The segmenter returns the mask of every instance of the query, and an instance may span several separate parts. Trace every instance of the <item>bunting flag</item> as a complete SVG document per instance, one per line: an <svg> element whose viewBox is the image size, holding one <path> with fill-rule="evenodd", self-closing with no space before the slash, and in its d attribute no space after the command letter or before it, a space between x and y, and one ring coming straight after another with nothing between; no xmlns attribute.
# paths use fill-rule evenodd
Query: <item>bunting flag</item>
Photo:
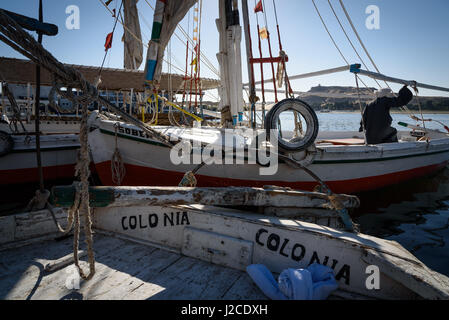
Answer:
<svg viewBox="0 0 449 320"><path fill-rule="evenodd" d="M108 34L106 38L105 45L104 44L105 48L105 52L106 51L112 47L113 34L112 32Z"/></svg>
<svg viewBox="0 0 449 320"><path fill-rule="evenodd" d="M262 0L259 0L259 1L256 6L254 10L255 13L262 12L263 12L263 7Z"/></svg>
<svg viewBox="0 0 449 320"><path fill-rule="evenodd" d="M196 74L197 71L197 58L196 56L190 65L195 67L194 70Z"/></svg>
<svg viewBox="0 0 449 320"><path fill-rule="evenodd" d="M111 10L113 11L112 17L115 18L116 18L116 9Z"/></svg>
<svg viewBox="0 0 449 320"><path fill-rule="evenodd" d="M198 53L198 45L197 43L194 49L194 51L197 55Z"/></svg>
<svg viewBox="0 0 449 320"><path fill-rule="evenodd" d="M264 40L267 39L268 39L268 31L266 27L265 27L261 29L260 28L259 35L260 33L260 38Z"/></svg>
<svg viewBox="0 0 449 320"><path fill-rule="evenodd" d="M109 0L107 1L106 1L105 5L108 6L109 6L109 4L114 0Z"/></svg>

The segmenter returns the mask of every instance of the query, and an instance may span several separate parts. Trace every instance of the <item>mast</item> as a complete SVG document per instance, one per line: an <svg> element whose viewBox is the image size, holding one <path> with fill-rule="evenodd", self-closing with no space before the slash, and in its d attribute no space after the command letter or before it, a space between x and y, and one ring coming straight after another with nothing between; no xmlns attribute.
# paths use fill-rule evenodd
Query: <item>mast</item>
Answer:
<svg viewBox="0 0 449 320"><path fill-rule="evenodd" d="M248 68L249 90L249 98L251 105L251 112L254 112L255 108L256 96L256 92L254 74L254 66L251 61L253 57L252 50L252 45L249 20L248 0L242 0L242 10L244 27L245 41L246 45L247 63ZM255 117L254 119L254 125L255 123Z"/></svg>
<svg viewBox="0 0 449 320"><path fill-rule="evenodd" d="M237 0L219 0L219 19L216 20L217 28L220 35L220 52L216 55L220 65L221 81L221 87L219 91L220 97L220 108L229 107L231 114L234 119L238 119L238 114L243 111L243 94L241 51L242 29L240 25L239 17L238 4Z"/></svg>
<svg viewBox="0 0 449 320"><path fill-rule="evenodd" d="M41 153L40 136L40 98L41 74L40 76L41 70L40 65L36 63L36 78L35 101L35 115L36 149L36 158L38 171L39 183L39 191L44 194L44 183L43 174ZM38 18L40 23L43 23L43 9L42 0L39 0ZM38 43L40 44L42 43L43 33L38 30Z"/></svg>

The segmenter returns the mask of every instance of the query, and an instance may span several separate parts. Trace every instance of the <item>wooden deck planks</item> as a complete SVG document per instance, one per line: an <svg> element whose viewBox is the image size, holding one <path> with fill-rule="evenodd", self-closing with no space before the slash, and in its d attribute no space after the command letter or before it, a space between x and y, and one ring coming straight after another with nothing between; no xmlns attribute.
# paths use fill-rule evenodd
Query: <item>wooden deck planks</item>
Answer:
<svg viewBox="0 0 449 320"><path fill-rule="evenodd" d="M50 273L44 270L44 266L47 262L58 259L72 252L73 237L59 241L46 241L19 248L0 251L0 299L137 299L188 299L264 299L263 295L254 285L245 273L183 256L178 254L120 239L96 234L94 241L96 261L96 273L92 280L88 282L81 280L79 291L66 288L66 281L75 268L73 264ZM83 270L87 270L87 263L82 262ZM84 249L84 242L81 247Z"/></svg>

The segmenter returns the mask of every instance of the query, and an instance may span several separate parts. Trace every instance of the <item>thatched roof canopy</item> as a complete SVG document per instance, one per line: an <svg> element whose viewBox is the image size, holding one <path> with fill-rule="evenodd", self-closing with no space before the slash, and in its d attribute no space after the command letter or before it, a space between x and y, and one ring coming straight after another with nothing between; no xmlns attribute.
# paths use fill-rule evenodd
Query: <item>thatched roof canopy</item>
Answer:
<svg viewBox="0 0 449 320"><path fill-rule="evenodd" d="M121 69L103 68L102 73L102 82L99 87L100 90L123 91L129 91L133 88L135 92L140 92L144 91L144 71L134 71ZM36 69L34 63L28 60L0 57L0 71L6 82L13 84L28 84L35 85L35 73ZM75 65L67 65L77 69L89 82L94 83L95 80L99 73L99 67ZM219 85L219 80L202 78L203 90L216 89ZM44 69L41 69L41 84L44 86L52 86L52 75ZM173 74L172 76L172 86L175 91L181 87L185 75L179 75ZM168 91L169 85L169 78L168 74L163 74L161 80L160 89Z"/></svg>

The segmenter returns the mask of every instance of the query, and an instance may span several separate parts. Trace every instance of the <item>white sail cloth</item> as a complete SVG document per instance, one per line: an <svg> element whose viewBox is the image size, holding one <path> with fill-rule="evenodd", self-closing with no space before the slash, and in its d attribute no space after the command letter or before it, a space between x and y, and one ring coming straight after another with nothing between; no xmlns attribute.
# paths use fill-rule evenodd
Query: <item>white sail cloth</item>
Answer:
<svg viewBox="0 0 449 320"><path fill-rule="evenodd" d="M158 40L151 39L149 43L149 47L147 55L147 63L145 73L147 76L147 80L158 82L161 77L164 53L166 47L179 22L183 19L189 10L196 2L196 0L173 0L169 1L164 1L164 9L160 35ZM152 56L157 50L157 56L156 65L154 71L154 75L148 75L148 64L152 60ZM157 11L158 6L156 6L155 15L155 21L158 21L160 12ZM153 30L155 27L153 24ZM153 37L154 35L154 29L153 31ZM148 79L148 77L153 79Z"/></svg>
<svg viewBox="0 0 449 320"><path fill-rule="evenodd" d="M143 47L142 42L135 38L142 39L141 35L141 31L138 14L137 7L137 2L140 0L124 0L123 4L124 6L124 22L127 28L125 28L124 33L124 69L137 70L140 66L143 59Z"/></svg>

